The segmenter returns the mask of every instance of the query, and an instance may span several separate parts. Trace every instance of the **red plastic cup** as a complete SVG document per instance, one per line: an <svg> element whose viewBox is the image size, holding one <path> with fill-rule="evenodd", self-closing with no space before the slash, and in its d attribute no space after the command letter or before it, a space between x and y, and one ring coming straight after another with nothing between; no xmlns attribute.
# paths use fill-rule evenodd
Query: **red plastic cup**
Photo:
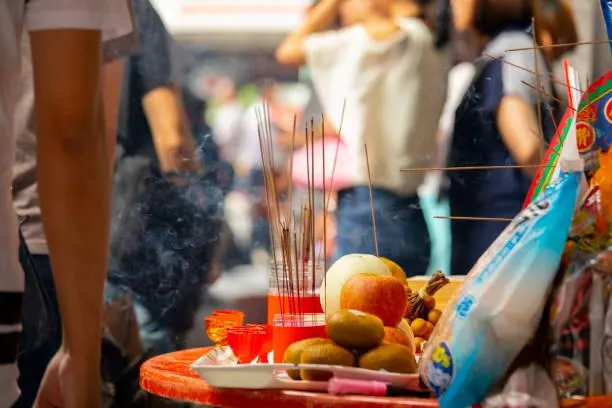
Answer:
<svg viewBox="0 0 612 408"><path fill-rule="evenodd" d="M261 352L265 337L265 333L261 328L249 326L235 326L227 329L227 338L228 344L237 358L239 364L244 364L251 363Z"/></svg>
<svg viewBox="0 0 612 408"><path fill-rule="evenodd" d="M325 314L309 314L297 315L279 314L275 315L273 322L273 340L274 362L279 363L283 362L285 350L292 344L298 341L311 338L326 338L328 337L325 331Z"/></svg>
<svg viewBox="0 0 612 408"><path fill-rule="evenodd" d="M272 351L273 343L273 333L271 325L263 324L249 324L246 326L257 328L264 332L264 338L262 347L261 351L259 355L258 362L263 363L268 363L268 354Z"/></svg>
<svg viewBox="0 0 612 408"><path fill-rule="evenodd" d="M269 293L267 297L267 321L271 326L275 315L285 312L291 314L311 314L322 313L323 311L318 294L302 294L298 296L295 294L287 294Z"/></svg>

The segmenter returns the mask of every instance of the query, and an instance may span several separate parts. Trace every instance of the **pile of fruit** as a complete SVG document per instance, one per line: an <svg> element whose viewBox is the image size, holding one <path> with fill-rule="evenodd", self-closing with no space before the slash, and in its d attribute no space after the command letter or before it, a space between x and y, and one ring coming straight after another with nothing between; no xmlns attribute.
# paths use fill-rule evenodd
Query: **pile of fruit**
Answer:
<svg viewBox="0 0 612 408"><path fill-rule="evenodd" d="M302 340L292 344L286 351L284 357L284 363L300 364L336 365L340 366L357 367L374 370L384 370L390 372L407 374L416 372L417 365L414 353L407 335L399 329L385 327L381 319L368 313L352 310L339 310L327 319L326 330L329 339L317 338ZM333 375L328 372L306 369L299 370L288 370L288 375L294 380L326 381Z"/></svg>
<svg viewBox="0 0 612 408"><path fill-rule="evenodd" d="M437 272L424 287L414 293L410 289L405 273L400 266L387 259L365 254L351 254L341 258L330 267L321 288L320 301L326 316L326 332L330 339L309 339L295 343L288 348L284 358L285 363L318 364L350 366L400 373L414 373L416 369L415 353L419 353L423 344L430 335L441 313L436 309L433 294L449 282L442 272ZM294 379L322 380L330 377L328 373L295 370L289 374Z"/></svg>

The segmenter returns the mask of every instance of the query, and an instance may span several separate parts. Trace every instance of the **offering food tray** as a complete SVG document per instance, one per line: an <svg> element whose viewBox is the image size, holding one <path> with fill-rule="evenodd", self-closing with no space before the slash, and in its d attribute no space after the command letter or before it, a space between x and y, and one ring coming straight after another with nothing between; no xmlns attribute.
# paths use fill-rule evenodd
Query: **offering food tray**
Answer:
<svg viewBox="0 0 612 408"><path fill-rule="evenodd" d="M328 385L327 381L298 381L290 379L286 370L295 369L311 369L319 371L326 371L332 373L335 378L378 381L401 387L419 389L419 379L418 374L401 374L350 367L326 365L302 364L298 365L290 364L265 364L261 363L243 364L238 364L229 347L220 347L212 349L193 363L190 367L199 374L210 386L218 388L265 389L276 389L310 391L327 391Z"/></svg>

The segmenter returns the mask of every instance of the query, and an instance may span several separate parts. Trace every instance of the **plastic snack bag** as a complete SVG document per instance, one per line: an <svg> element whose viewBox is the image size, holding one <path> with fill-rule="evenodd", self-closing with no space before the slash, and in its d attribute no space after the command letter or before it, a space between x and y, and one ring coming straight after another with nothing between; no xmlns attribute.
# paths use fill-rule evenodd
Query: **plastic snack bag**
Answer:
<svg viewBox="0 0 612 408"><path fill-rule="evenodd" d="M600 168L595 173L591 181L592 185L600 189L601 210L604 219L610 228L612 225L612 154L606 153L601 153L599 157Z"/></svg>
<svg viewBox="0 0 612 408"><path fill-rule="evenodd" d="M610 199L612 188L610 157L606 154L602 154L599 159L601 164L591 180L592 184L574 218L564 254L563 281L553 296L555 306L552 323L554 345L553 349L554 357L552 369L561 397L601 395L605 390L605 371L607 363L606 340L606 311L608 300L606 285L611 269L609 263L611 249L610 234Z"/></svg>
<svg viewBox="0 0 612 408"><path fill-rule="evenodd" d="M602 361L603 371L604 393L607 395L612 394L612 296L609 296L606 315L603 344L603 363Z"/></svg>
<svg viewBox="0 0 612 408"><path fill-rule="evenodd" d="M564 309L560 310L562 316L557 315L553 324L553 335L554 339L552 371L560 396L564 398L571 398L577 396L601 395L603 389L602 354L604 331L603 283L600 275L590 266L576 270L574 275L569 275L565 278L561 288L555 295L557 299L564 298ZM570 310L565 310L568 305Z"/></svg>
<svg viewBox="0 0 612 408"><path fill-rule="evenodd" d="M513 361L533 336L539 323L552 283L555 278L572 219L582 173L576 172L564 173L517 216L478 261L461 288L446 309L424 351L419 368L422 379L438 395L440 408L463 408L483 401L488 393L504 376Z"/></svg>

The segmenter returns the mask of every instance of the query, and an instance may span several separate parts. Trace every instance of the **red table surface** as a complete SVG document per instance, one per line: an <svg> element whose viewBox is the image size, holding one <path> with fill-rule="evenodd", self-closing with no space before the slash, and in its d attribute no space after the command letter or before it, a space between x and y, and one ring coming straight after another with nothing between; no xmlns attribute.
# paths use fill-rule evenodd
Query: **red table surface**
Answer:
<svg viewBox="0 0 612 408"><path fill-rule="evenodd" d="M140 377L141 388L150 393L165 398L187 402L224 407L237 407L262 408L286 406L294 408L302 408L375 407L406 407L421 408L438 407L437 401L431 399L366 397L358 396L334 396L326 394L296 391L220 389L210 387L196 372L189 368L192 363L207 352L211 348L198 348L185 350L158 356L146 361L141 368ZM612 408L612 396L605 396L586 399L581 401L566 401L561 405L565 408Z"/></svg>
<svg viewBox="0 0 612 408"><path fill-rule="evenodd" d="M359 407L404 407L423 408L438 407L437 401L429 399L407 398L391 398L348 396L335 396L319 393L296 391L261 390L225 389L212 388L194 371L189 368L192 363L207 352L210 348L198 348L185 350L158 356L146 361L141 368L140 377L141 387L148 392L161 397L187 402L225 407L235 407L264 408L285 406L294 408Z"/></svg>

